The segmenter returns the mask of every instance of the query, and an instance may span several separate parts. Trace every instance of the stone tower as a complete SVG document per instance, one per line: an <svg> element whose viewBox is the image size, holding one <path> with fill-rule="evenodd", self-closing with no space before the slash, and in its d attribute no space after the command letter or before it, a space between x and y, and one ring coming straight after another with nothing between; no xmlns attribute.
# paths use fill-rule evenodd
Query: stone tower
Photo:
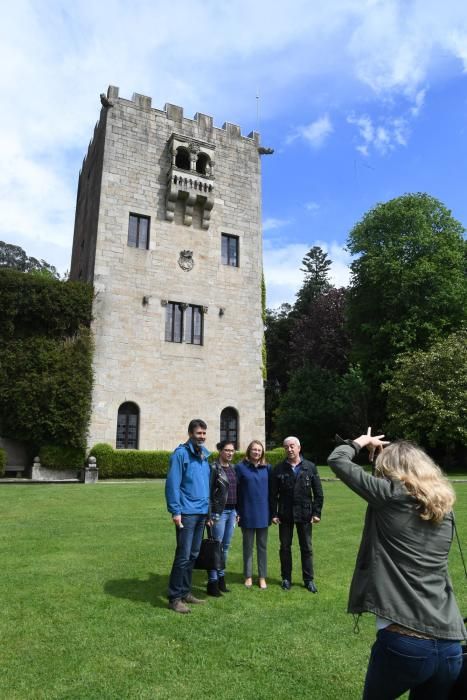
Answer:
<svg viewBox="0 0 467 700"><path fill-rule="evenodd" d="M197 112L193 120L184 117L182 107L166 104L164 110L152 109L151 98L134 93L132 100L120 98L118 88L111 86L101 98L102 110L79 177L71 271L71 278L94 283L95 380L89 443L105 442L121 448L172 449L185 438L189 419L200 416L208 423L208 444L212 447L221 437L235 440L242 449L254 438L264 440L264 397L262 367L263 324L261 302L262 251L259 134L242 135L238 126L228 123L216 129L212 117Z"/></svg>

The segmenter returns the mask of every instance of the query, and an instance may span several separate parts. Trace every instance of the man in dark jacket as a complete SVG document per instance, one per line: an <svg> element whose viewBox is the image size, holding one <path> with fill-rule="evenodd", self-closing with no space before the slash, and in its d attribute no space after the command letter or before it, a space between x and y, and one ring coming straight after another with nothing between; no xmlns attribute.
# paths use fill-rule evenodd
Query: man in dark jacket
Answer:
<svg viewBox="0 0 467 700"><path fill-rule="evenodd" d="M291 549L294 526L296 527L300 547L303 579L305 588L312 593L318 593L314 580L312 549L312 524L320 522L323 502L323 492L316 465L302 457L300 443L297 437L287 437L283 443L287 458L275 467L272 476L270 491L270 505L273 523L279 525L280 553L282 585L283 590L289 590L291 586L292 570L292 556Z"/></svg>

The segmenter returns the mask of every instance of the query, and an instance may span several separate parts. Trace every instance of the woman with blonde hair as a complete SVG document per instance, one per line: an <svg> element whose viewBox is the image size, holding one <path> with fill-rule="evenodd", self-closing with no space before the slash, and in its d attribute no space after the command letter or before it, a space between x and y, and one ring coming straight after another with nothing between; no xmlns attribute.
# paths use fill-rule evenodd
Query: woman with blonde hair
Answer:
<svg viewBox="0 0 467 700"><path fill-rule="evenodd" d="M253 558L253 549L255 537L256 542L258 573L258 584L261 589L266 589L268 528L271 522L269 506L269 485L271 470L271 466L265 463L264 457L265 453L264 447L260 441L254 440L248 445L245 458L236 465L237 487L237 504L238 522L242 530L243 542L243 550L244 584L246 588L252 588Z"/></svg>
<svg viewBox="0 0 467 700"><path fill-rule="evenodd" d="M388 444L381 435L372 437L370 428L366 434L338 446L328 458L329 465L338 477L368 504L362 538L350 590L348 612L355 614L370 612L376 615L377 638L372 648L365 681L363 700L394 700L410 689L410 700L443 700L447 697L460 672L462 661L460 640L467 637L465 627L455 599L448 571L448 556L454 529L452 509L455 499L453 488L438 467L422 449L406 440ZM374 475L369 474L351 460L364 446L370 450L370 459L377 452Z"/></svg>

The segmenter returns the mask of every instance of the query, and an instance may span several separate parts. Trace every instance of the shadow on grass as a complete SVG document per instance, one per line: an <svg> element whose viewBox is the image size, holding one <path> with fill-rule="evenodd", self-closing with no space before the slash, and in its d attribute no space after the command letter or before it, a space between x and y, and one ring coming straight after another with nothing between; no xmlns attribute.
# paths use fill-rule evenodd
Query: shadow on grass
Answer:
<svg viewBox="0 0 467 700"><path fill-rule="evenodd" d="M136 602L148 603L154 607L159 607L163 608L167 607L167 594L168 574L164 575L149 573L147 579L140 579L136 578L130 579L119 579L107 581L104 586L104 592L109 595L119 598L124 598Z"/></svg>
<svg viewBox="0 0 467 700"><path fill-rule="evenodd" d="M104 586L104 592L108 595L140 603L147 603L154 607L167 608L167 589L169 572L162 574L149 573L147 579L137 579L139 578L108 580ZM194 594L198 595L205 592L207 579L206 572L194 570L193 575L193 584L192 589ZM226 571L226 578L229 583L243 583L244 579L241 573ZM277 583L281 583L277 580L269 579L270 584Z"/></svg>

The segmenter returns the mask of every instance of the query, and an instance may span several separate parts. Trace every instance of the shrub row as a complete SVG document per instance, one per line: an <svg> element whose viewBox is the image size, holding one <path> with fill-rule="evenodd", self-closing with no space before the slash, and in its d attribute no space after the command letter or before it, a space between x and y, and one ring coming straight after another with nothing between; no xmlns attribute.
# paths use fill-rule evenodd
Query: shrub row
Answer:
<svg viewBox="0 0 467 700"><path fill-rule="evenodd" d="M6 456L7 458L6 452L4 449L0 449L0 477L3 477L5 473L6 461Z"/></svg>
<svg viewBox="0 0 467 700"><path fill-rule="evenodd" d="M109 444L99 443L91 448L90 455L95 457L99 471L99 478L166 478L171 451L150 451L113 449ZM270 464L275 465L284 458L284 453L281 447L266 452L266 461ZM236 452L234 463L241 461L245 457L245 452ZM209 461L214 461L218 456L218 452L212 452Z"/></svg>
<svg viewBox="0 0 467 700"><path fill-rule="evenodd" d="M72 469L81 469L85 463L85 452L84 448L80 448L66 447L54 445L47 445L40 448L39 455L41 466L51 470Z"/></svg>

